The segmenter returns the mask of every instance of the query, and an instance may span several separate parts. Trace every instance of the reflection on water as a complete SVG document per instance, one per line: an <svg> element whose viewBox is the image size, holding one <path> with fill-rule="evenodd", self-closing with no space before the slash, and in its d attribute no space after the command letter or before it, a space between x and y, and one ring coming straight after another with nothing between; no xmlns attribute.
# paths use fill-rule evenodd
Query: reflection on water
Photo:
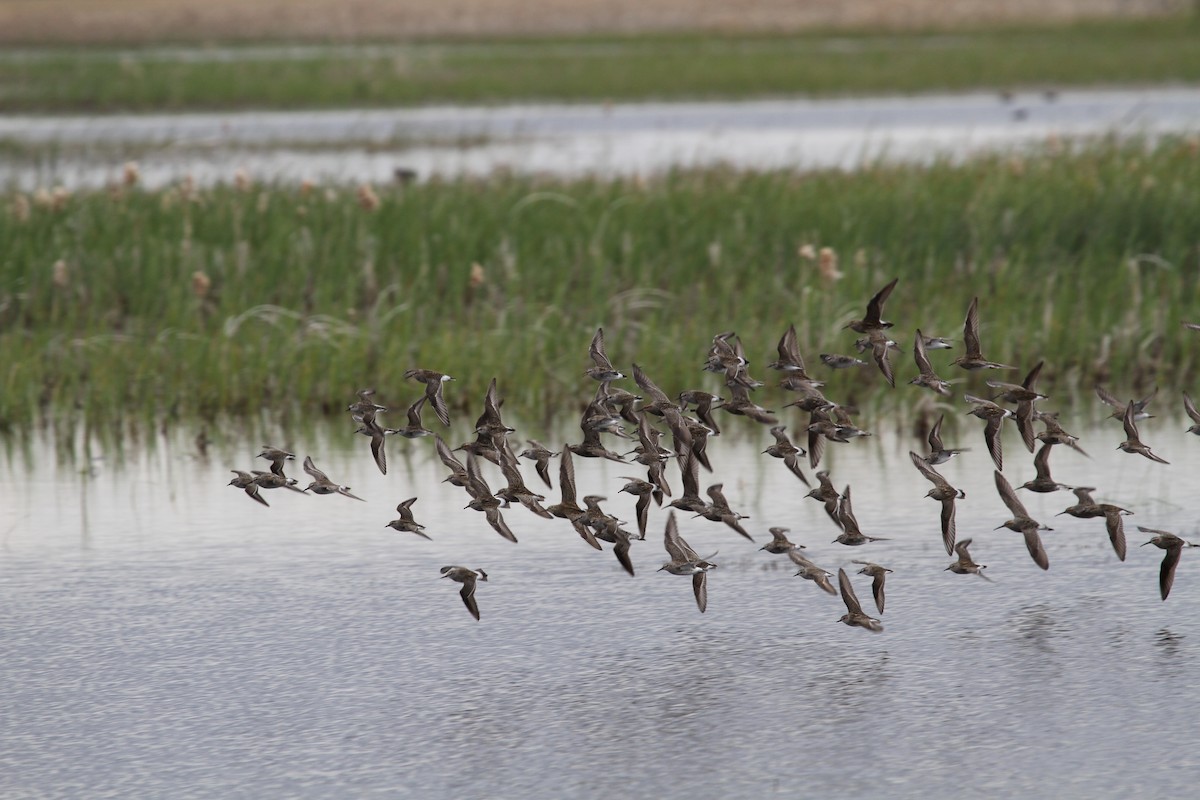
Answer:
<svg viewBox="0 0 1200 800"><path fill-rule="evenodd" d="M1200 114L1200 91L1188 88L1144 90L1067 91L1050 100L1037 93L1006 101L994 94L932 95L911 97L725 102L436 107L396 110L256 112L88 117L0 116L0 140L35 148L30 154L0 162L0 183L31 189L38 186L98 187L119 178L124 160L139 159L142 184L155 189L190 174L197 183L229 182L239 166L261 181L390 182L397 168L413 170L421 177L485 176L501 170L527 174L630 176L656 174L673 168L728 166L753 169L857 168L881 159L919 162L1031 145L1053 137L1155 135L1195 131Z"/></svg>
<svg viewBox="0 0 1200 800"><path fill-rule="evenodd" d="M227 485L227 466L248 466L260 441L201 459L177 442L59 471L50 452L33 449L0 465L0 685L5 686L5 713L0 716L0 796L279 796L710 797L816 794L874 797L1044 796L1051 785L1077 796L1188 796L1196 764L1161 769L1161 742L1188 740L1200 707L1178 683L1196 672L1200 559L1183 559L1170 601L1157 597L1158 551L1132 549L1124 565L1114 558L1101 520L1058 519L1044 538L1052 566L1045 574L1031 562L1019 535L991 529L1010 516L995 493L989 461L981 446L942 468L950 482L966 490L957 525L995 582L949 573L928 485L905 459L914 441L887 433L827 451L836 484L852 481L862 530L892 539L855 549L832 544L831 522L780 463L760 455L759 432L712 440L709 454L731 504L750 515L753 545L719 524L680 515L681 532L700 552L718 551L707 614L698 614L688 580L659 573L665 510L652 507L649 536L631 550L638 576L628 577L610 555L586 548L563 520L544 521L516 508L505 512L521 543L504 542L446 483L429 441L399 443L390 475L380 476L363 444L339 429L316 433L311 451L323 469L369 502L273 493L267 510ZM1139 523L1193 535L1188 488L1170 479L1200 467L1198 443L1169 435L1177 421L1157 419L1142 432L1172 463L1170 468L1095 446L1096 459L1056 452L1055 477L1101 487L1096 498L1128 506ZM816 563L832 571L865 557L892 568L882 635L838 624L845 606L758 548L776 524L786 525ZM608 494L613 513L631 520L634 500L614 492L629 468L577 458L579 492ZM492 578L476 589L483 620L473 621L438 567L452 562L486 569ZM415 495L432 542L384 528L399 500ZM1025 497L1031 515L1045 520L1074 500L1062 493ZM1014 433L1007 473L1015 484L1033 475ZM1078 426L1086 445L1120 438L1119 428ZM869 578L854 575L860 598L870 598ZM979 437L966 425L953 438Z"/></svg>

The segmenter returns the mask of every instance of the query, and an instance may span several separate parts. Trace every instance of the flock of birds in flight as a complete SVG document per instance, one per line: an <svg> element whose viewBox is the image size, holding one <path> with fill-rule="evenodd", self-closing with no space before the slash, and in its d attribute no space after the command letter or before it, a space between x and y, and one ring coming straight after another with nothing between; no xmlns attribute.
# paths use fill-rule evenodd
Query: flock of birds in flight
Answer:
<svg viewBox="0 0 1200 800"><path fill-rule="evenodd" d="M773 413L751 400L751 392L765 384L751 377L741 341L732 332L715 335L702 369L722 376L729 398L698 390L682 391L673 400L635 363L630 371L640 395L612 384L626 377L607 358L603 329L597 329L588 350L593 365L584 374L599 384L580 421L583 439L556 452L533 440L517 455L507 440L514 429L503 423L495 378L490 383L474 429L475 439L452 450L440 436L423 425L422 412L428 405L444 427L451 424L443 386L453 378L435 370L410 369L404 377L424 384L424 394L407 408L407 425L390 429L378 420L387 409L373 401L374 390L364 389L347 409L370 442L371 453L381 473L387 474L385 444L389 436L434 437L437 456L450 472L444 481L464 489L471 498L466 507L484 513L490 526L508 541L518 541L501 512L516 502L540 517L565 519L586 544L598 550L607 542L623 570L634 576L630 542L645 539L649 507L671 497L663 540L668 559L659 571L690 577L699 611L707 607L707 573L718 565L695 551L679 533L675 509L723 524L752 541L718 482L700 496L700 469L712 470L706 450L708 438L722 431L713 413L719 409L769 427L776 442L762 453L779 459L810 490L806 495L819 501L840 532L835 542L854 547L883 539L863 534L853 512L849 484L839 493L826 470L817 471L814 489L802 466L817 470L827 442L845 443L870 433L854 425L849 408L825 397L822 382L809 376L791 325L777 344L778 358L766 366L783 374L778 386L796 395L787 405L809 414L805 449L794 444ZM995 488L1013 516L999 526L1022 534L1031 559L1044 571L1050 564L1038 531L1050 529L1031 517L1004 474L1000 432L1010 418L1035 461L1036 477L1016 488L1042 493L1070 490L1078 501L1060 513L1080 518L1102 518L1117 559L1127 558L1123 519L1130 510L1092 499L1093 487L1067 486L1052 479L1049 462L1052 447L1067 446L1085 455L1076 438L1062 429L1056 412L1037 410L1036 403L1047 398L1035 387L1044 362L1036 363L1020 384L988 379L985 385L999 392L989 399L963 393L971 414L985 421L984 444L994 463ZM956 539L956 502L966 496L934 469L965 450L946 448L940 436L944 415L929 429L927 454L909 453L913 465L932 485L926 496L941 503L940 526L946 553L957 558L945 569L958 574L985 576L969 552L972 539ZM628 477L619 491L636 496L637 533L602 508L605 496L576 496L574 456L638 464L646 469L646 477ZM319 470L308 456L302 466L312 480L303 490L283 469L295 454L268 445L258 456L271 461L270 470L236 470L231 484L266 506L261 490L283 488L302 493L333 494L363 500ZM771 527L772 541L759 549L788 557L804 577L832 595L840 594L848 611L838 621L879 633L883 623L865 613L846 570L839 567L835 589L831 573L814 564L788 536L789 528ZM895 278L869 300L864 317L845 326L861 336L855 344L860 355L868 352L889 385L896 386L891 353L901 348L887 332L894 324L883 319L883 307L899 280ZM1098 385L1096 392L1122 423L1126 437L1117 449L1165 464L1141 439L1137 427L1154 395L1124 403ZM908 382L949 398L954 382L938 377L928 351L953 348L952 340L926 336L917 329L912 348L919 375ZM968 371L1017 369L985 359L979 342L979 298L972 299L963 325L963 354L948 363ZM1159 577L1160 596L1166 601L1183 548L1197 546L1168 531L1137 527L1151 537L1145 544L1165 550ZM475 585L489 578L484 570L445 565L441 576L462 584L460 595L470 613L480 619ZM538 477L553 490L549 460L557 456L560 502L544 507L545 497L525 485L517 458L533 460ZM400 503L388 527L428 538L413 512L416 496ZM872 580L871 591L880 615L884 610L887 568L868 561L854 560ZM820 354L820 361L833 370L869 366L869 362L849 355ZM627 425L636 431L637 446L624 456L606 447L603 436L631 439ZM494 492L481 472L481 458L498 466L507 485ZM675 459L683 488L677 497L666 478L666 464ZM1187 431L1200 435L1200 414L1190 396L1183 394L1185 411L1195 424ZM661 446L668 432L671 447Z"/></svg>

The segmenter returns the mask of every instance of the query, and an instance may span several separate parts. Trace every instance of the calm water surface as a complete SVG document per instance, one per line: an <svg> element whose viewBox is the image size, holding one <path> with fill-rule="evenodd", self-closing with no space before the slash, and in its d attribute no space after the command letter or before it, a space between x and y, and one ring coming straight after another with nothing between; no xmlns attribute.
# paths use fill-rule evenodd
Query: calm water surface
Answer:
<svg viewBox="0 0 1200 800"><path fill-rule="evenodd" d="M1052 569L1036 569L1017 534L993 528L1010 516L997 497L978 425L964 424L947 442L976 448L942 470L967 495L959 510L959 539L969 536L994 582L945 572L936 505L905 454L919 442L889 434L827 449L836 485L851 482L863 532L892 538L856 549L830 543L837 531L782 463L757 454L771 442L765 431L711 442L713 465L733 506L748 514L754 545L717 523L681 517L681 532L701 554L718 550L707 614L697 612L688 579L662 573L664 510L652 509L648 538L632 549L638 576L627 577L610 553L587 549L562 520L545 521L517 507L506 513L521 543L502 541L442 478L430 440L393 443L390 475L379 475L362 440L337 427L314 442L286 441L369 502L268 491L269 510L226 485L229 466L249 467L258 441L206 460L165 444L123 466L98 461L93 475L56 467L50 454L0 464L0 687L0 796L18 797L732 797L821 795L839 797L1190 797L1200 774L1195 683L1200 664L1200 554L1185 552L1170 601L1158 600L1159 550L1143 547L1132 522L1197 536L1192 479L1200 465L1200 440L1182 437L1179 422L1154 419L1141 432L1171 467L1113 451L1123 434L1115 422L1081 432L1094 460L1060 449L1053 456L1055 478L1099 487L1097 499L1131 507L1129 561L1116 561L1100 521L1051 516L1074 501L1068 493L1031 496L1029 511L1057 529L1044 535ZM842 601L793 576L787 559L758 551L769 525L787 525L816 562L832 571L865 557L891 567L884 634L838 625ZM576 459L580 493L607 493L614 512L632 521L633 499L615 492L634 468ZM447 563L486 568L492 579L477 588L482 621L474 621L438 568ZM387 530L396 502L412 496L434 542ZM1033 476L1031 460L1015 437L1007 439L1007 475L1015 485ZM854 583L872 614L868 578Z"/></svg>
<svg viewBox="0 0 1200 800"><path fill-rule="evenodd" d="M1200 90L1188 86L1146 89L1075 90L1049 96L1028 91L1005 100L995 93L863 98L607 104L530 104L489 107L431 107L408 109L75 116L0 115L0 140L37 147L33 156L0 157L0 185L93 187L120 180L125 159L139 160L143 185L156 188L189 175L199 183L229 182L239 167L256 179L281 181L391 182L395 168L414 169L419 177L487 176L499 170L570 177L654 175L670 169L724 165L742 169L858 168L882 159L925 163L938 158L960 159L976 153L1037 145L1051 137L1140 136L1196 132L1200 113Z"/></svg>

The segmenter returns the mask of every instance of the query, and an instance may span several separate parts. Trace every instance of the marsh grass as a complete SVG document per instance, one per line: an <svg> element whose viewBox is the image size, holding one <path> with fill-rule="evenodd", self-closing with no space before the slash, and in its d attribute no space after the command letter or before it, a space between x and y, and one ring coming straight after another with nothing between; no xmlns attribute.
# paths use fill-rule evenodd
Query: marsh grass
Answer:
<svg viewBox="0 0 1200 800"><path fill-rule="evenodd" d="M47 50L0 59L0 97L7 111L67 112L178 111L193 109L366 107L446 103L506 103L539 100L586 101L870 94L1032 88L1197 81L1200 77L1200 17L1187 15L1156 19L1093 21L1068 25L957 30L952 33L824 31L795 34L707 33L515 39L490 43L453 41L294 50L249 48L240 57L238 47L137 50Z"/></svg>
<svg viewBox="0 0 1200 800"><path fill-rule="evenodd" d="M812 372L822 374L818 352L852 352L854 336L841 328L885 282L901 278L887 311L906 353L896 358L899 388L889 390L873 368L831 375L829 393L872 410L909 408L929 400L903 382L912 376L912 330L958 338L970 297L980 295L985 355L1026 368L1044 357L1043 385L1060 399L1090 393L1093 382L1107 382L1118 395L1195 386L1200 341L1179 323L1200 318L1200 143L1170 138L1157 144L1109 142L921 167L877 165L855 173L676 172L655 180L569 181L511 177L374 188L258 185L244 174L218 188L142 191L135 183L92 193L0 197L0 431L60 425L124 432L186 419L309 419L341 414L357 388L373 385L387 404L402 408L421 392L401 375L414 365L450 373L452 406L473 419L488 379L497 375L508 409L535 424L572 416L593 388L583 376L591 334L603 324L614 363L640 362L668 392L719 385L699 368L712 335L730 329L741 335L758 378L784 329L793 322ZM777 408L786 398L763 388L764 405Z"/></svg>

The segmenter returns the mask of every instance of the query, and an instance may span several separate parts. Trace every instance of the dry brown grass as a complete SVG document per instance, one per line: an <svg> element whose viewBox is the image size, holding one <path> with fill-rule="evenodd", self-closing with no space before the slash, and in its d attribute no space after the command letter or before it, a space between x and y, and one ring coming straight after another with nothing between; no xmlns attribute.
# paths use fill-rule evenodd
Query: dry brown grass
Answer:
<svg viewBox="0 0 1200 800"><path fill-rule="evenodd" d="M1193 0L742 0L736 3L713 0L256 0L0 0L0 44L71 43L79 44L272 40L344 41L403 39L664 32L711 30L780 32L820 28L912 29L1037 22L1066 22L1087 19L1155 16L1184 13L1194 6Z"/></svg>

